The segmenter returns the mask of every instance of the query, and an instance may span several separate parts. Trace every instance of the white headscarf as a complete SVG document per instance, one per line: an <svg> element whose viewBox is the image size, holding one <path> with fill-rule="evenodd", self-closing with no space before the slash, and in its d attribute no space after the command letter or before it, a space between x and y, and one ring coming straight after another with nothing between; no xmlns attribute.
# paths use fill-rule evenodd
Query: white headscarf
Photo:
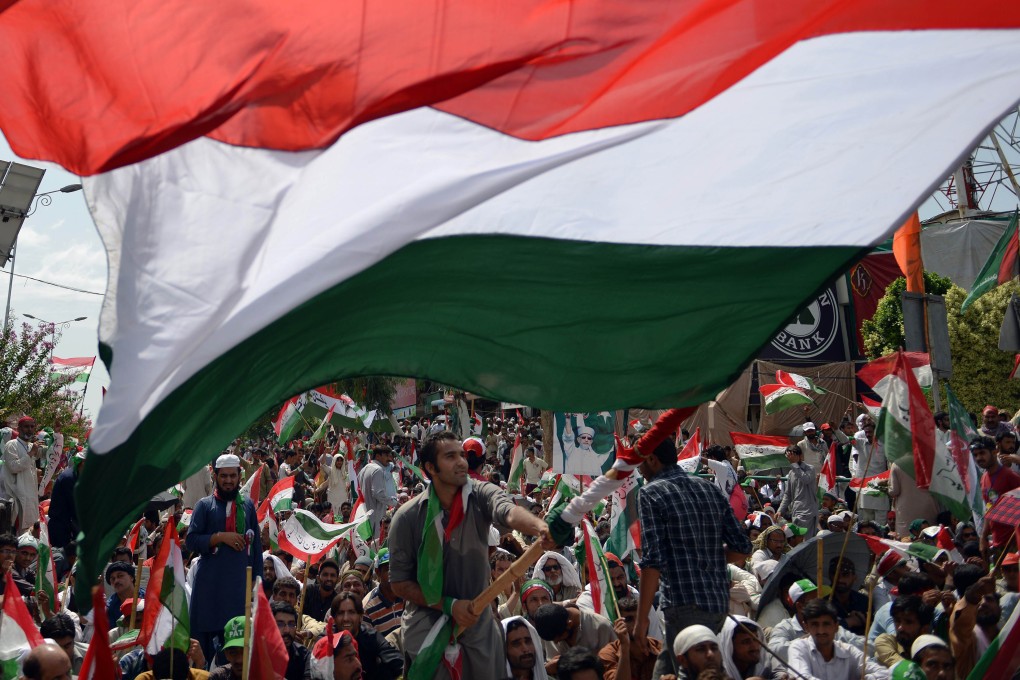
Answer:
<svg viewBox="0 0 1020 680"><path fill-rule="evenodd" d="M282 560L268 551L263 551L263 563L265 559L271 559L273 563L277 580L284 577L293 577L293 575ZM299 580L298 584L300 590L301 584Z"/></svg>
<svg viewBox="0 0 1020 680"><path fill-rule="evenodd" d="M526 626L532 639L532 643L535 649L535 663L533 671L533 680L549 680L545 668L545 663L543 641L538 634L535 628L523 616L513 616L503 619L501 622L504 638L504 644L505 646L508 625L515 621L522 621ZM512 678L512 672L510 667L509 660L507 660L507 676Z"/></svg>
<svg viewBox="0 0 1020 680"><path fill-rule="evenodd" d="M551 558L555 558L561 567L562 585L575 587L580 590L582 588L579 576L574 566L567 561L566 557L554 551L547 551L536 561L533 573L533 577L545 580L542 569L546 562Z"/></svg>
<svg viewBox="0 0 1020 680"><path fill-rule="evenodd" d="M733 660L733 637L738 628L737 621L755 631L760 642L764 646L765 640L761 627L751 619L740 615L731 615L726 618L721 632L719 636L719 643L720 653L722 657L723 669L728 677L735 678L743 677L738 670ZM759 653L759 660L752 670L751 676L763 676L768 660L767 652L762 648Z"/></svg>

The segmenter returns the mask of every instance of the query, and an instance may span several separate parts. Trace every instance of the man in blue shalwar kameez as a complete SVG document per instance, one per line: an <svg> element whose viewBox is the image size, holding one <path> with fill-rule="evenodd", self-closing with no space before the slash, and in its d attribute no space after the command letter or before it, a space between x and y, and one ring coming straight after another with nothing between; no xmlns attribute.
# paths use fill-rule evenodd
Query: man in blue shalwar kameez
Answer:
<svg viewBox="0 0 1020 680"><path fill-rule="evenodd" d="M251 566L255 575L262 574L262 547L255 506L248 497L239 496L240 480L240 462L238 456L226 454L217 458L214 469L214 495L200 499L194 508L186 542L188 549L201 555L197 563L190 609L191 636L199 641L206 659L212 660L221 646L224 627L231 618L244 615L246 568Z"/></svg>

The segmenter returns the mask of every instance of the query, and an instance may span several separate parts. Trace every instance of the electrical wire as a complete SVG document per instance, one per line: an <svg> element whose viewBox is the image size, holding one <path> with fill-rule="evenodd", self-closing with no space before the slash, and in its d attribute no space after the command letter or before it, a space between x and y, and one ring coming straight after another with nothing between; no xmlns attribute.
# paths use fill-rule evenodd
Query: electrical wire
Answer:
<svg viewBox="0 0 1020 680"><path fill-rule="evenodd" d="M71 291L80 293L101 296L105 295L103 293L86 290L53 282L47 281L33 277L21 274L6 272L0 272L9 276L13 275L13 276L26 279L48 285Z"/></svg>

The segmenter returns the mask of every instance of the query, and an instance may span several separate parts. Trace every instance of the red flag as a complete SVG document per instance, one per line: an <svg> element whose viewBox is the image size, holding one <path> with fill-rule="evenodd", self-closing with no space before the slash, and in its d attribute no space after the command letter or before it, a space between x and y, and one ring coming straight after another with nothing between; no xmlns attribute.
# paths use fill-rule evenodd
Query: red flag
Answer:
<svg viewBox="0 0 1020 680"><path fill-rule="evenodd" d="M702 451L702 446L700 438L700 427L697 427L694 433L685 445L678 455L678 462L700 456Z"/></svg>
<svg viewBox="0 0 1020 680"><path fill-rule="evenodd" d="M119 678L121 674L119 665L114 661L113 654L110 648L109 627L106 612L106 606L103 590L96 585L92 590L92 608L94 620L94 631L83 661L82 667L78 676L81 680L106 680Z"/></svg>
<svg viewBox="0 0 1020 680"><path fill-rule="evenodd" d="M882 473L861 479L859 478L852 479L849 483L850 488L859 489L867 486L871 481L877 481L888 480L890 476L890 471L888 470Z"/></svg>
<svg viewBox="0 0 1020 680"><path fill-rule="evenodd" d="M137 521L129 531L126 542L126 546L130 548L133 554L137 550L141 527L144 522L144 518Z"/></svg>
<svg viewBox="0 0 1020 680"><path fill-rule="evenodd" d="M824 463L820 474L824 478L826 486L826 490L830 491L836 488L836 478L837 480L836 464L837 452L840 446L836 440L830 446L828 455Z"/></svg>
<svg viewBox="0 0 1020 680"><path fill-rule="evenodd" d="M253 601L251 641L249 668L249 680L280 680L285 677L289 654L272 614L260 579L256 579L253 588Z"/></svg>

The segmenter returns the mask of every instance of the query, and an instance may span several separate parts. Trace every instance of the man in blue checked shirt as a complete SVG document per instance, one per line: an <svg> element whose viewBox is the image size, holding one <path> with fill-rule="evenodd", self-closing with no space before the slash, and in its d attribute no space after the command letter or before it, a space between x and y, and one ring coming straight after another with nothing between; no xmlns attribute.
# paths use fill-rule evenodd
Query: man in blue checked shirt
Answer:
<svg viewBox="0 0 1020 680"><path fill-rule="evenodd" d="M656 666L655 677L664 672L676 672L675 660L670 652L675 636L686 627L697 624L705 625L719 634L728 610L729 584L724 545L737 552L751 553L751 543L719 488L709 481L688 475L677 464L677 452L673 442L667 438L641 464L639 470L646 482L639 495L642 551L638 623L633 638L638 650L645 654L647 649L648 616L655 593L661 589L661 604L666 622L666 640Z"/></svg>

